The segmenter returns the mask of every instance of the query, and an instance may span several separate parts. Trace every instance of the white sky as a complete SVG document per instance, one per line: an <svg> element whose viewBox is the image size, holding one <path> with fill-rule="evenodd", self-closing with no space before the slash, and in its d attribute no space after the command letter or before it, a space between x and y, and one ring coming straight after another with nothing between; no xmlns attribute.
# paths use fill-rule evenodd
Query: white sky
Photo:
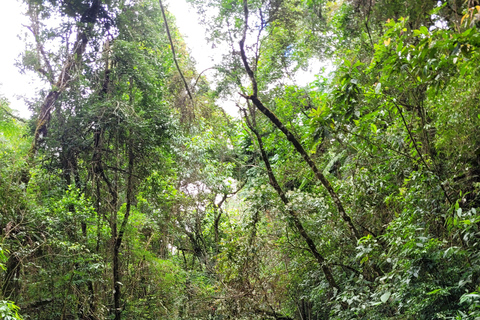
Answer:
<svg viewBox="0 0 480 320"><path fill-rule="evenodd" d="M28 19L23 16L24 6L16 0L0 0L0 42L2 45L2 50L0 50L0 94L8 98L12 109L17 110L17 114L27 119L31 114L26 106L22 97L30 99L34 98L36 91L41 84L35 80L34 75L30 73L26 75L20 73L17 67L14 66L16 60L21 52L25 49L25 45L24 41L19 39L18 35L26 33L26 28L21 25L29 24ZM219 62L221 52L213 50L205 39L205 28L198 23L198 18L195 10L188 5L184 0L167 0L165 3L169 10L176 18L176 22L180 31L183 35L192 55L197 63L197 71L200 72L213 66L215 62ZM299 84L305 84L314 80L314 73L309 72L300 74ZM235 108L230 101L219 101L219 104L223 106L229 114L235 114ZM212 75L213 71L207 71L205 74L209 80L213 80L208 74Z"/></svg>
<svg viewBox="0 0 480 320"><path fill-rule="evenodd" d="M0 52L0 95L7 97L11 104L12 108L18 110L18 114L24 117L29 117L29 112L22 99L20 100L16 97L25 95L29 98L33 98L35 91L35 85L32 84L32 77L27 75L20 74L18 68L14 66L15 60L25 47L24 42L18 38L19 33L24 33L26 29L22 27L22 24L28 24L28 19L22 15L22 6L14 0L0 0L0 42L2 45Z"/></svg>
<svg viewBox="0 0 480 320"><path fill-rule="evenodd" d="M197 71L200 72L208 68L213 67L214 63L212 59L219 63L219 53L215 54L215 53L205 39L206 28L198 23L198 16L194 9L187 4L185 0L168 0L165 1L169 11L176 17L176 24L183 36L197 65Z"/></svg>

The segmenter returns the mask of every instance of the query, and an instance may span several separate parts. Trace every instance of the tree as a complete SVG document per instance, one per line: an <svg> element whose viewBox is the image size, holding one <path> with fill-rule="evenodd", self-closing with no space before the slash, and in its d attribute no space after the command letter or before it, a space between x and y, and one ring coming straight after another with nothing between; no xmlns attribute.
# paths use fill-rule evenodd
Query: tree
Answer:
<svg viewBox="0 0 480 320"><path fill-rule="evenodd" d="M36 110L38 118L26 123L0 100L0 224L2 236L0 252L1 280L0 314L19 319L18 305L23 316L35 319L230 319L418 319L478 317L478 244L479 164L478 51L480 40L476 25L480 11L475 2L347 1L193 1L212 30L212 39L233 48L220 65L213 67L220 79L213 90L204 76L197 74L175 22L161 1L58 1L28 1L34 39L23 57L23 69L36 71L50 86L40 95ZM332 65L335 71L318 75L312 83L300 87L294 79L320 58ZM226 116L216 103L218 96L234 95L241 113L239 119Z"/></svg>

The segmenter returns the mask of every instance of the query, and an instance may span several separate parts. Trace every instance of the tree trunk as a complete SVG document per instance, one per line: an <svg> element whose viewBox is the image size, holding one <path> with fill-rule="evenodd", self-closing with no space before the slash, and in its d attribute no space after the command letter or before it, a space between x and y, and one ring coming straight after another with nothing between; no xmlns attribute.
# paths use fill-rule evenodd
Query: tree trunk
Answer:
<svg viewBox="0 0 480 320"><path fill-rule="evenodd" d="M73 51L67 59L57 80L53 87L46 97L40 108L40 112L37 121L34 137L30 151L30 159L34 159L40 143L47 134L47 127L50 121L53 108L61 93L67 89L71 81L72 73L81 60L85 51L89 39L88 36L92 31L100 11L101 0L94 0L89 8L84 13L80 22L86 23L87 27L82 31L78 31L76 41L73 47Z"/></svg>
<svg viewBox="0 0 480 320"><path fill-rule="evenodd" d="M253 90L253 94L249 96L241 95L248 100L252 101L256 108L262 112L286 137L300 154L310 167L314 173L315 176L327 190L335 204L342 218L347 224L353 237L357 240L360 239L360 234L354 225L351 219L346 212L339 197L328 180L321 172L298 140L291 131L287 129L274 113L265 106L263 104L258 97L258 85L254 73L249 65L245 51L244 46L248 24L248 11L247 0L243 1L244 6L245 24L243 37L240 41L240 51L243 64L246 71L251 81Z"/></svg>
<svg viewBox="0 0 480 320"><path fill-rule="evenodd" d="M132 197L133 191L133 179L134 159L133 148L130 141L129 145L128 158L128 176L127 180L126 201L126 206L124 218L120 227L118 234L115 239L114 245L113 256L113 276L114 298L114 308L115 320L121 320L121 311L122 313L121 304L121 280L119 264L119 253L122 242L126 229L128 221L131 211ZM115 236L116 234L116 222L114 222L115 227L112 231Z"/></svg>
<svg viewBox="0 0 480 320"><path fill-rule="evenodd" d="M12 253L9 257L6 264L5 276L2 288L3 299L14 300L18 293L18 289L19 289L17 280L19 276L20 270L20 260L16 254Z"/></svg>
<svg viewBox="0 0 480 320"><path fill-rule="evenodd" d="M313 240L307 233L298 217L297 213L291 209L287 209L287 211L300 234L307 244L309 249L309 250L317 261L323 272L329 284L332 288L339 288L333 276L329 267L327 266L325 258L319 253ZM284 204L288 206L289 202L284 192L280 186L274 174L267 155L263 146L263 142L260 135L250 120L249 120L245 111L245 117L247 121L247 124L250 129L255 135L258 143L262 158L266 166L270 184L274 188Z"/></svg>

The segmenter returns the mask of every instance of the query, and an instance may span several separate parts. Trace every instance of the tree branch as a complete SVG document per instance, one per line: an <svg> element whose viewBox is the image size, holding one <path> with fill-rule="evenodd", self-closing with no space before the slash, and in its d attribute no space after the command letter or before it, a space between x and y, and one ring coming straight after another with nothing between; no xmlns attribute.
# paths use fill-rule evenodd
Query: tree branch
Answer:
<svg viewBox="0 0 480 320"><path fill-rule="evenodd" d="M287 211L293 221L296 228L307 244L310 251L317 261L325 276L327 281L331 287L339 289L339 287L334 278L329 267L328 266L324 257L319 252L313 240L304 228L296 212L288 208L289 202L284 192L280 186L275 176L267 155L265 151L261 137L258 131L254 126L254 122L250 121L245 109L242 109L249 129L253 132L256 138L263 161L266 167L270 185L274 188L282 201L287 207Z"/></svg>
<svg viewBox="0 0 480 320"><path fill-rule="evenodd" d="M168 24L166 16L163 5L161 0L159 0L159 2L164 20L165 25L167 34L168 37L171 45L171 49L175 65L184 83L185 87L186 90L192 102L193 102L193 97L191 93L190 89L183 74L177 61L176 55L172 38L170 33Z"/></svg>
<svg viewBox="0 0 480 320"><path fill-rule="evenodd" d="M0 107L4 113L5 113L12 118L20 122L25 123L26 123L26 120L17 116L16 116L9 111L3 106L0 105Z"/></svg>
<svg viewBox="0 0 480 320"><path fill-rule="evenodd" d="M353 237L357 240L360 239L360 234L353 224L352 219L348 216L338 195L333 188L331 184L318 168L301 144L291 131L287 129L274 113L263 104L258 97L258 85L254 74L248 62L244 47L248 25L248 11L247 0L243 0L244 7L245 23L243 36L239 43L241 56L245 69L251 81L252 85L253 94L249 96L241 93L239 94L246 99L252 101L256 108L262 112L276 127L282 131L287 138L308 164L317 178L327 190L336 206L342 218L347 224Z"/></svg>

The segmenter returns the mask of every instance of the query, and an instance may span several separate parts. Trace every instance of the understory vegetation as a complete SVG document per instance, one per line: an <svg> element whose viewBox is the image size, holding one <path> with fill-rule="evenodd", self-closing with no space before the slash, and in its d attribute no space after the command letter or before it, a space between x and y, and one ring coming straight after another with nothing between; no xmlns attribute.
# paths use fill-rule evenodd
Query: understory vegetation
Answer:
<svg viewBox="0 0 480 320"><path fill-rule="evenodd" d="M407 0L188 0L207 28L212 51L223 50L223 61L205 72L195 69L196 52L190 52L178 29L165 3L149 0L25 0L29 19L27 47L17 63L23 72L35 73L46 85L34 101L28 101L33 117L27 120L17 116L5 98L0 99L0 319L205 319L257 319L298 320L342 319L480 319L480 31L480 3L476 0L411 1ZM310 83L302 83L301 78L318 65L325 66ZM235 102L238 116L228 115L222 107Z"/></svg>

